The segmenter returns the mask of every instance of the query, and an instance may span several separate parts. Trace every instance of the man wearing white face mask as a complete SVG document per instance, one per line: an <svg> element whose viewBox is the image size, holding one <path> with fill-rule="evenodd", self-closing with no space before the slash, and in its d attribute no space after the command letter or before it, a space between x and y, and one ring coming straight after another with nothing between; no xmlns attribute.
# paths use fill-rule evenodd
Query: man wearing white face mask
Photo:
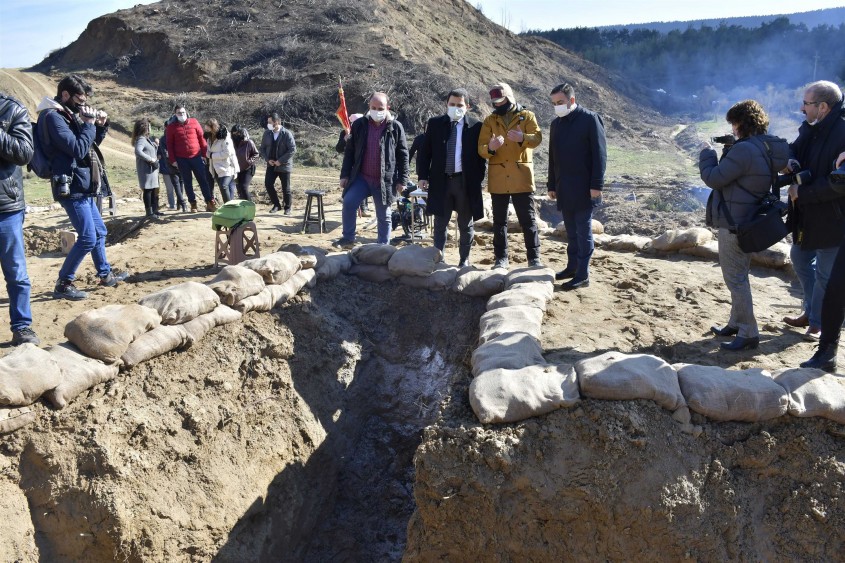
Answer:
<svg viewBox="0 0 845 563"><path fill-rule="evenodd" d="M263 135L259 150L259 154L267 163L265 178L265 188L273 206L268 212L273 213L283 210L284 216L291 216L292 196L290 180L293 164L293 156L296 151L296 146L293 134L283 126L280 115L275 112L267 116L266 130ZM280 180L283 197L281 201L275 188L276 177Z"/></svg>
<svg viewBox="0 0 845 563"><path fill-rule="evenodd" d="M562 213L567 235L567 267L555 275L557 280L570 279L562 285L566 291L589 286L589 263L594 247L592 233L592 209L600 204L607 158L605 133L602 120L598 115L577 105L574 88L568 84L560 84L551 91L551 98L556 116L550 125L548 190L549 198L557 200L557 207Z"/></svg>
<svg viewBox="0 0 845 563"><path fill-rule="evenodd" d="M420 188L428 191L427 212L434 216L434 246L444 252L448 225L453 211L457 212L460 237L459 248L459 267L468 266L470 249L474 235L473 220L483 218L482 184L486 171L487 161L479 156L476 149L481 131L481 121L466 113L470 109L468 93L464 88L449 91L447 98L447 114L429 119L423 142L417 157L417 171Z"/></svg>
<svg viewBox="0 0 845 563"><path fill-rule="evenodd" d="M407 143L403 126L390 114L387 93L377 92L370 97L367 118L358 119L352 124L350 136L346 144L340 178L340 187L343 193L342 228L342 238L335 242L335 246L348 247L354 245L357 209L367 196L373 196L378 224L378 244L388 244L391 227L391 205L409 180Z"/></svg>
<svg viewBox="0 0 845 563"><path fill-rule="evenodd" d="M188 116L185 106L178 103L174 109L174 119L169 120L166 129L166 143L171 167L175 170L178 163L178 169L193 212L197 212L197 204L192 182L192 175L196 177L206 204L206 211L215 211L216 205L203 158L207 150L207 144L204 138L202 127L196 119Z"/></svg>

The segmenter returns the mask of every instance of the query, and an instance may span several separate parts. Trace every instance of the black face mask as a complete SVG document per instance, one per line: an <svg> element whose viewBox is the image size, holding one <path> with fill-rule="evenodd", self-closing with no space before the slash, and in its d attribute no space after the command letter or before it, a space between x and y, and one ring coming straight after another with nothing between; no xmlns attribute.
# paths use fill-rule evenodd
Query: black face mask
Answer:
<svg viewBox="0 0 845 563"><path fill-rule="evenodd" d="M508 103L501 106L494 106L493 113L497 115L502 116L508 113L513 107L512 103L508 102Z"/></svg>

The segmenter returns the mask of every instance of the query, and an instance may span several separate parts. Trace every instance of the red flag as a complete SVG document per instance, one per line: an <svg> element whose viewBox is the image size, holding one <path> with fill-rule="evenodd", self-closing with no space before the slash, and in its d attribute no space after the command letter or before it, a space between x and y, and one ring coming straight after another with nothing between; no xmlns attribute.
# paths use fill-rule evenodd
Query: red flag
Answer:
<svg viewBox="0 0 845 563"><path fill-rule="evenodd" d="M339 94L340 104L336 112L336 115L347 134L350 133L350 125L348 113L345 98L344 92L342 86L342 84L339 80Z"/></svg>

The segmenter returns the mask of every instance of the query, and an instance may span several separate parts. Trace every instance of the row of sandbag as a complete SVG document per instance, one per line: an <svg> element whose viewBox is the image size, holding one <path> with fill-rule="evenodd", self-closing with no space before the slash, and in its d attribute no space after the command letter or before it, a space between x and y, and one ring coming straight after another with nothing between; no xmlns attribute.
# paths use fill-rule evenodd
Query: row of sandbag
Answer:
<svg viewBox="0 0 845 563"><path fill-rule="evenodd" d="M286 251L226 267L208 283L186 282L175 285L141 298L137 304L115 304L84 312L67 324L64 333L69 342L43 349L30 344L21 345L0 360L0 404L11 408L0 409L0 432L12 431L34 421L35 413L26 407L44 396L59 410L79 394L96 385L114 378L121 366L128 368L170 351L190 347L213 328L239 320L245 311L268 310L295 295L307 284L313 285L316 275L313 257L299 257Z"/></svg>

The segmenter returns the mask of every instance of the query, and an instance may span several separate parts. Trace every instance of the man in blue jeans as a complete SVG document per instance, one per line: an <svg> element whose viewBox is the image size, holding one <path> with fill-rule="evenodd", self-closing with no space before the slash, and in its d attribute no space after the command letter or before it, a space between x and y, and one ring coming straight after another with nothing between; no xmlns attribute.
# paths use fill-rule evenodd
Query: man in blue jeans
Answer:
<svg viewBox="0 0 845 563"><path fill-rule="evenodd" d="M38 123L39 141L51 165L53 195L67 212L69 220L77 233L77 238L60 270L52 297L74 300L84 299L89 295L74 286L75 274L85 256L90 253L102 286L113 287L129 275L125 272L114 272L106 258L105 246L106 228L96 204L96 197L100 190L107 191L106 178L97 146L105 137L108 130L108 119L104 112L97 112L86 104L93 89L81 76L71 74L59 81L56 98L45 97L37 108L39 113Z"/></svg>
<svg viewBox="0 0 845 563"><path fill-rule="evenodd" d="M33 153L32 131L27 110L16 100L0 93L0 265L6 282L12 335L12 344L16 346L25 343L40 344L40 340L31 328L32 320L30 301L31 284L27 273L23 241L23 225L26 205L24 200L22 167L31 160Z"/></svg>

